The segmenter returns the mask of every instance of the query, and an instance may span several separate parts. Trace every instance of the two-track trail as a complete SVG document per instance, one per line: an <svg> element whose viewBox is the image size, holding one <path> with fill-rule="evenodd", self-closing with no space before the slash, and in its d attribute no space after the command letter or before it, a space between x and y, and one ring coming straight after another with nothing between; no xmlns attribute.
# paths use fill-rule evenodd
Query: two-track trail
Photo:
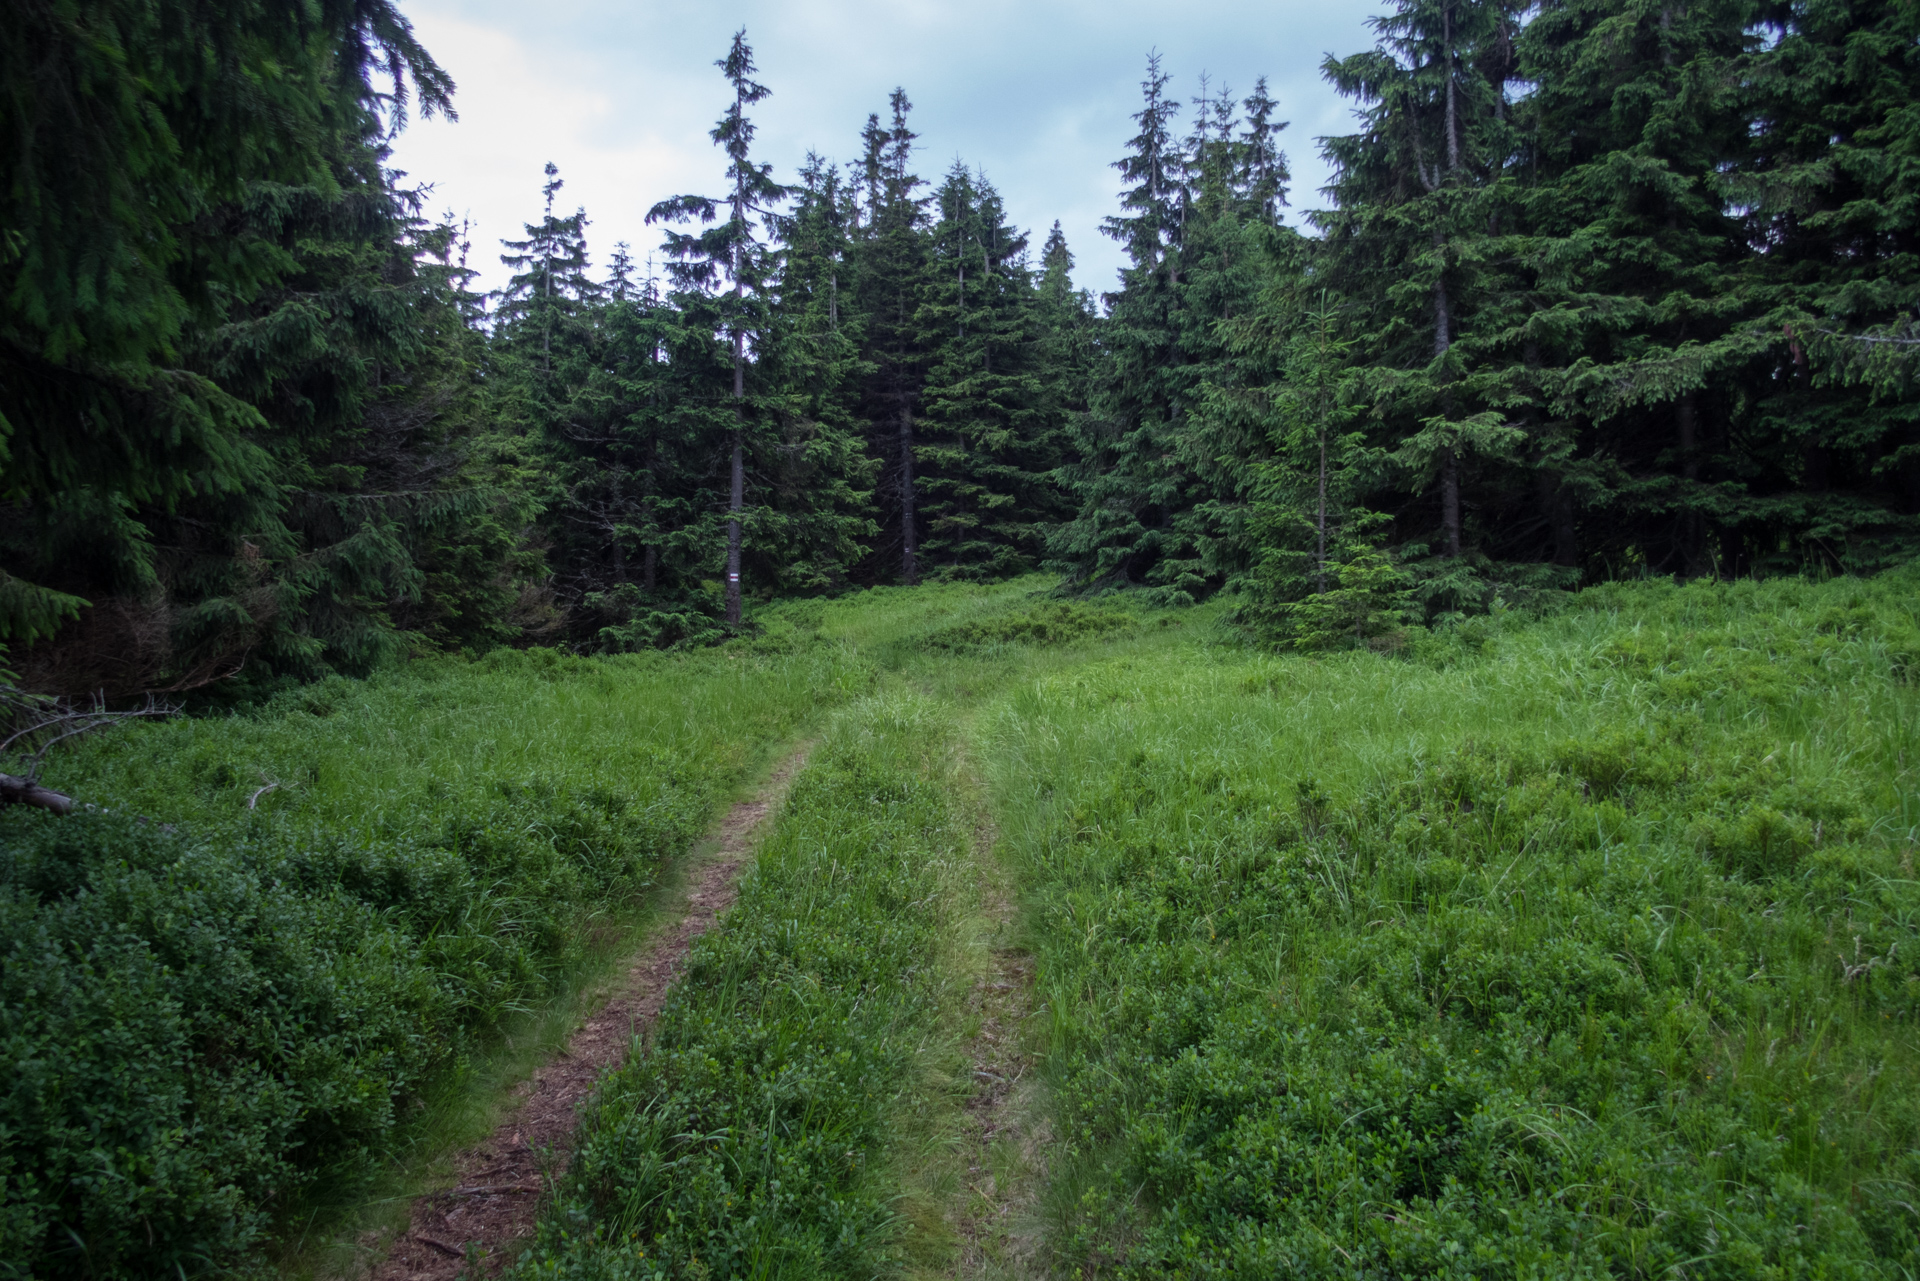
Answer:
<svg viewBox="0 0 1920 1281"><path fill-rule="evenodd" d="M717 827L715 852L691 871L683 909L677 920L655 934L638 954L614 994L568 1040L567 1046L516 1089L516 1103L486 1140L452 1157L453 1186L415 1199L408 1228L370 1272L371 1281L449 1281L466 1271L469 1255L477 1255L486 1274L495 1274L518 1255L517 1242L531 1232L547 1176L563 1168L571 1151L579 1106L606 1072L622 1064L635 1037L654 1021L692 946L736 900L737 883L770 816L776 813L810 751L806 745L789 754L753 798L733 805Z"/></svg>

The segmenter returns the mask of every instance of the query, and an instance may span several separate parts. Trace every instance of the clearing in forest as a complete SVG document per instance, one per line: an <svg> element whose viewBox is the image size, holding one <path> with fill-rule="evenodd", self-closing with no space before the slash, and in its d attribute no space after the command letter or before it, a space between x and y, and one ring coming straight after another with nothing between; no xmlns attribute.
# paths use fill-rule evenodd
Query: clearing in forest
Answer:
<svg viewBox="0 0 1920 1281"><path fill-rule="evenodd" d="M286 762L333 733L380 748L380 708L284 709L241 726L152 726L85 749L70 790L107 790L169 740L205 822L230 821L224 894L250 883L261 918L294 891L357 930L331 981L369 971L375 917L449 978L513 937L510 911L468 917L458 953L423 926L438 878L538 867L593 921L586 873L608 836L657 812L705 816L758 744L805 732L819 742L741 878L737 903L693 943L639 1053L583 1094L570 1160L540 1195L516 1277L1119 1276L1906 1276L1919 1266L1920 879L1914 875L1920 652L1913 572L1868 580L1598 587L1546 618L1506 615L1410 635L1396 649L1276 655L1249 647L1216 606L1160 612L1121 600L1060 608L1040 583L882 591L769 611L758 639L689 658L515 669L515 679L647 768L682 809L599 795L599 773L501 789L498 761L462 777L485 718L472 712L417 769L417 796L500 797L487 812L395 842ZM63 929L112 924L86 983L131 983L141 950L186 954L142 887L192 868L217 852L104 815L80 824L25 823L10 884ZM219 817L264 761L308 786L249 826ZM687 707L745 682L761 720L753 738ZM124 1211L9 1183L9 1195L55 1224ZM656 700L644 751L606 716L608 694ZM208 1241L210 1217L154 1216L163 1169L143 1207L177 1242ZM387 1150L372 1130L310 1187ZM180 970L162 978L182 1011L213 998ZM370 693L430 713L431 683ZM54 840L69 841L83 894L55 876ZM313 1127L330 1095L315 1085L291 1123ZM407 1135L406 1081L396 1080L388 1134ZM575 815L526 845L524 816ZM262 1208L248 1256L283 1220ZM254 973L303 955L254 951Z"/></svg>

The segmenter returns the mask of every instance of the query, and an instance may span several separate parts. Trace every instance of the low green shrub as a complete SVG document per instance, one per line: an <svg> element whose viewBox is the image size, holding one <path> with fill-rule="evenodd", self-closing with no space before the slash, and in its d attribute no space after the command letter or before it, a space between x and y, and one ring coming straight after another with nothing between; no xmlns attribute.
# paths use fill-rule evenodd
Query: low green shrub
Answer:
<svg viewBox="0 0 1920 1281"><path fill-rule="evenodd" d="M893 1240L892 1192L872 1172L917 1049L937 1013L933 954L945 910L941 868L962 854L966 835L951 802L943 757L947 731L917 702L873 702L856 706L802 775L728 916L696 945L687 974L670 998L643 1053L606 1079L583 1120L582 1141L539 1230L538 1245L513 1275L520 1278L594 1278L599 1281L719 1276L787 1277L870 1276L887 1270Z"/></svg>
<svg viewBox="0 0 1920 1281"><path fill-rule="evenodd" d="M1087 639L1107 637L1131 632L1139 626L1139 620L1130 614L1065 602L1058 602L970 621L931 632L922 642L927 648L954 652L975 651L1003 645L1059 646Z"/></svg>

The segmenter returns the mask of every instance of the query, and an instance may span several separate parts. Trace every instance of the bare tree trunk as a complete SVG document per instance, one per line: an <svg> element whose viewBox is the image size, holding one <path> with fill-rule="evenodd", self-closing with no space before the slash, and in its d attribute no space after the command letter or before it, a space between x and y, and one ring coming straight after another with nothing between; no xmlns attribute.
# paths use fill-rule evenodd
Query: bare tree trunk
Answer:
<svg viewBox="0 0 1920 1281"><path fill-rule="evenodd" d="M913 435L911 410L903 406L900 412L899 436L901 459L899 478L899 500L901 512L903 545L902 552L902 574L904 583L911 584L917 583L917 541L913 463Z"/></svg>
<svg viewBox="0 0 1920 1281"><path fill-rule="evenodd" d="M1447 77L1445 107L1449 172L1457 172L1460 166L1460 144L1458 122L1456 82L1451 27L1451 4L1443 12L1443 38Z"/></svg>
<svg viewBox="0 0 1920 1281"><path fill-rule="evenodd" d="M1442 455L1440 478L1443 529L1448 556L1457 558L1462 554L1460 489L1458 459L1454 450L1448 448Z"/></svg>
<svg viewBox="0 0 1920 1281"><path fill-rule="evenodd" d="M1577 563L1578 555L1572 508L1560 478L1544 468L1535 471L1537 501L1540 517L1550 529L1554 545L1553 564L1561 566L1571 566Z"/></svg>
<svg viewBox="0 0 1920 1281"><path fill-rule="evenodd" d="M1680 396L1675 409L1676 436L1681 460L1681 475L1690 484L1698 480L1699 472L1696 393L1690 391ZM1689 507L1681 514L1679 534L1683 577L1695 578L1703 571L1701 525L1698 513ZM1688 491L1683 500L1690 499L1692 495Z"/></svg>
<svg viewBox="0 0 1920 1281"><path fill-rule="evenodd" d="M736 424L732 441L725 604L727 624L737 625L742 621L741 579L742 523L741 515L744 504L744 335L736 332L734 336L734 396L736 408Z"/></svg>
<svg viewBox="0 0 1920 1281"><path fill-rule="evenodd" d="M1576 567L1580 562L1577 525L1575 521L1573 505L1564 484L1556 485L1553 507L1553 524L1555 543L1554 564L1567 567Z"/></svg>
<svg viewBox="0 0 1920 1281"><path fill-rule="evenodd" d="M1803 471L1806 489L1813 492L1826 492L1831 486L1831 450L1817 438L1810 438L1805 445L1803 455ZM1786 330L1794 367L1792 382L1802 395L1810 393L1810 370L1804 349L1790 327Z"/></svg>
<svg viewBox="0 0 1920 1281"><path fill-rule="evenodd" d="M1440 459L1440 479L1443 534L1447 555L1458 558L1462 553L1462 543L1459 470L1457 452L1450 446L1442 451ZM1434 286L1435 333L1434 352L1436 360L1446 355L1451 345L1450 300L1443 269ZM1435 248L1444 248L1445 238L1437 232L1434 237Z"/></svg>
<svg viewBox="0 0 1920 1281"><path fill-rule="evenodd" d="M1324 594L1327 589L1326 563L1327 559L1327 446L1325 426L1325 412L1323 403L1321 427L1319 438L1318 497L1316 521L1317 544L1316 549L1316 594Z"/></svg>
<svg viewBox="0 0 1920 1281"><path fill-rule="evenodd" d="M0 805L17 803L46 809L61 815L69 814L75 806L72 798L43 787L28 779L6 774L0 774Z"/></svg>
<svg viewBox="0 0 1920 1281"><path fill-rule="evenodd" d="M642 583L645 590L650 594L656 589L658 548L656 540L658 536L658 516L657 493L659 481L658 440L657 434L649 438L647 461L647 489L646 508L648 540L643 549Z"/></svg>

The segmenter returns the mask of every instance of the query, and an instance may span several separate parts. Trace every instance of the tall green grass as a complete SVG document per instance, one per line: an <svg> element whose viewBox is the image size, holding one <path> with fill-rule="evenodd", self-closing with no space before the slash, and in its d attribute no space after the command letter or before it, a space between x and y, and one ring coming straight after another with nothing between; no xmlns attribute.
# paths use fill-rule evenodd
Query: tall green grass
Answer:
<svg viewBox="0 0 1920 1281"><path fill-rule="evenodd" d="M727 917L699 942L643 1053L606 1079L584 1118L580 1146L541 1224L538 1246L513 1274L521 1278L868 1277L890 1270L899 1238L891 1189L878 1174L892 1119L911 1092L915 1058L938 1016L940 934L953 905L948 888L955 863L965 859L968 831L950 796L952 727L927 700L895 693L849 707L799 780Z"/></svg>
<svg viewBox="0 0 1920 1281"><path fill-rule="evenodd" d="M1030 680L1006 699L987 745L1008 848L1027 878L1027 924L1040 964L1058 1147L1048 1203L1056 1266L1075 1275L1478 1277L1910 1277L1920 1270L1920 885L1914 874L1920 649L1914 573L1869 582L1616 587L1583 595L1579 608L1536 625L1497 620L1423 639L1400 657L1269 658L1180 644Z"/></svg>
<svg viewBox="0 0 1920 1281"><path fill-rule="evenodd" d="M0 1229L0 1276L200 1276L247 1264L314 1185L364 1182L507 1019L554 992L675 853L697 839L728 790L773 742L870 681L871 672L842 647L816 646L769 654L746 647L688 657L585 661L540 652L417 666L362 682L338 680L296 691L250 715L144 725L93 741L52 763L48 780L91 806L67 819L18 808L0 811Z"/></svg>

